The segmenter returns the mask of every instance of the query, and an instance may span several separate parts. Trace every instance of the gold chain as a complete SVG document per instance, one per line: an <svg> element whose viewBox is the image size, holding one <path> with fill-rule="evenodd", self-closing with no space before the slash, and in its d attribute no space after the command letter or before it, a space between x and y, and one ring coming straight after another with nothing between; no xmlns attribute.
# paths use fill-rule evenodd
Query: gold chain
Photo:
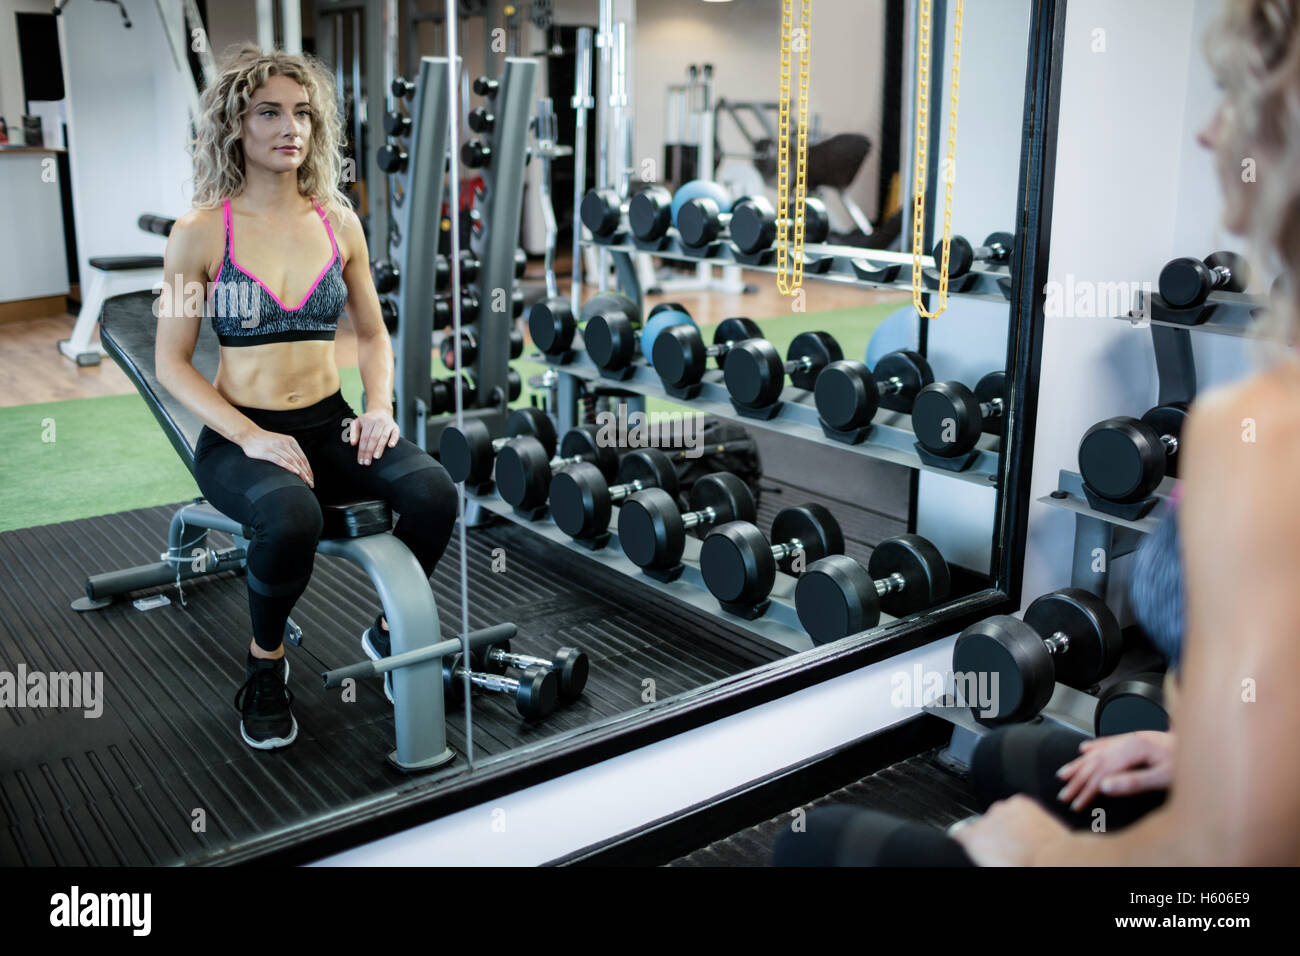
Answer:
<svg viewBox="0 0 1300 956"><path fill-rule="evenodd" d="M811 0L801 0L801 40L799 54L799 94L797 128L796 178L793 210L789 202L789 167L791 72L793 37L793 0L783 0L780 58L779 122L778 133L777 286L782 295L793 295L802 286L805 227L807 144L809 101L811 24ZM789 224L793 221L793 249L789 248ZM791 275L786 275L791 259L793 263Z"/></svg>
<svg viewBox="0 0 1300 956"><path fill-rule="evenodd" d="M931 19L931 0L921 0L919 20L914 183L913 190L913 257L912 280L913 304L922 318L936 318L946 310L948 291L948 276L952 223L952 215L962 27L964 0L956 0L954 12L954 38L947 153L944 175L945 197L937 309L931 313L923 307L922 271L925 197L927 179L929 130L928 122Z"/></svg>

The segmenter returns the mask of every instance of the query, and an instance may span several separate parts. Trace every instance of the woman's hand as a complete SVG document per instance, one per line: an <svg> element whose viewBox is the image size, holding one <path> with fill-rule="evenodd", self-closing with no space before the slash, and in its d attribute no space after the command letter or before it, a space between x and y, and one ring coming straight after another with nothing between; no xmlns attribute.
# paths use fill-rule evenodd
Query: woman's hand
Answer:
<svg viewBox="0 0 1300 956"><path fill-rule="evenodd" d="M1020 794L993 804L983 816L952 831L951 837L963 847L974 863L980 866L1029 866L1034 864L1035 853L1069 836L1069 831L1031 798Z"/></svg>
<svg viewBox="0 0 1300 956"><path fill-rule="evenodd" d="M314 488L314 477L308 460L295 438L291 436L259 429L241 442L240 446L247 457L274 463L297 475L310 487Z"/></svg>
<svg viewBox="0 0 1300 956"><path fill-rule="evenodd" d="M1100 793L1110 797L1125 796L1169 787L1172 783L1174 739L1170 732L1143 731L1088 740L1080 745L1081 756L1059 768L1057 776L1067 782L1057 796L1075 811L1083 811Z"/></svg>
<svg viewBox="0 0 1300 956"><path fill-rule="evenodd" d="M349 443L358 446L358 463L368 466L373 460L382 457L383 449L394 447L397 443L400 436L400 430L391 413L383 410L369 410L352 420L349 428L348 439Z"/></svg>

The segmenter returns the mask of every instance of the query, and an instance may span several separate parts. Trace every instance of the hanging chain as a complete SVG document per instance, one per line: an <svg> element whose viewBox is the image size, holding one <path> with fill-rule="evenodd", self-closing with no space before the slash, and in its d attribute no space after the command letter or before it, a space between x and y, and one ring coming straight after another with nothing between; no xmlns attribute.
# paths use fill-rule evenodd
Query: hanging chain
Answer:
<svg viewBox="0 0 1300 956"><path fill-rule="evenodd" d="M793 0L783 0L782 27L780 53L780 83L778 109L778 178L777 287L782 295L793 295L802 285L805 226L807 143L809 103L811 26L811 0L801 0L799 64L799 92L797 128L796 176L794 206L790 207L789 180L790 111L793 32ZM793 246L791 250L789 231L793 223Z"/></svg>
<svg viewBox="0 0 1300 956"><path fill-rule="evenodd" d="M922 318L936 318L946 310L949 280L948 274L952 225L952 216L962 28L964 0L955 0L953 58L946 161L944 170L945 190L941 261L939 265L938 305L933 312L926 310L922 302L923 289L922 282L925 196L927 179L929 134L928 123L931 28L931 0L921 0L919 20L914 183L913 188L913 258L912 279L913 305Z"/></svg>

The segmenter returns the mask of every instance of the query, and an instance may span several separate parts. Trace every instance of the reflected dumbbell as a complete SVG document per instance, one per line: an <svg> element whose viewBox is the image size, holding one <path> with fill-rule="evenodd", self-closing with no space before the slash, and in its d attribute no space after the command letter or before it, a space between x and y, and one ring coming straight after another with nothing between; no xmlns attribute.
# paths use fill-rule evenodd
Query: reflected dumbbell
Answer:
<svg viewBox="0 0 1300 956"><path fill-rule="evenodd" d="M1119 503L1135 502L1152 495L1166 475L1177 476L1181 430L1188 414L1187 404L1174 402L1152 408L1139 419L1120 417L1105 420L1090 427L1080 442L1078 454L1080 473L1086 485L1103 498Z"/></svg>
<svg viewBox="0 0 1300 956"><path fill-rule="evenodd" d="M502 641L483 650L479 656L479 666L488 673L503 673L508 667L527 672L531 668L541 668L555 674L558 682L558 695L561 700L570 701L577 699L585 687L589 674L589 660L587 654L576 647L566 646L560 648L548 659L522 654L511 653L509 641Z"/></svg>
<svg viewBox="0 0 1300 956"><path fill-rule="evenodd" d="M874 549L866 567L854 559L842 554L828 556L810 565L800 577L795 592L796 609L801 623L817 646L875 627L878 623L882 612L899 617L932 607L947 599L950 587L949 568L938 549L926 538L913 534L905 534L884 540Z"/></svg>
<svg viewBox="0 0 1300 956"><path fill-rule="evenodd" d="M739 406L750 409L760 409L772 406L779 400L787 374L793 387L811 390L819 373L832 363L843 359L842 350L834 338L826 332L805 332L795 336L788 349L783 363L775 346L763 339L750 339L736 343L728 353L724 371L725 384L732 399Z"/></svg>
<svg viewBox="0 0 1300 956"><path fill-rule="evenodd" d="M583 311L587 318L583 330L583 340L588 355L598 368L607 372L621 372L631 366L639 352L649 361L657 337L665 330L678 325L694 325L694 321L684 307L676 303L660 303L650 310L643 327L629 311L620 304L612 308L604 307L589 309L585 305Z"/></svg>
<svg viewBox="0 0 1300 956"><path fill-rule="evenodd" d="M462 427L449 426L442 431L439 447L439 459L452 479L458 483L464 482L473 487L481 486L491 478L496 454L510 440L527 435L538 440L548 456L554 454L558 442L554 422L541 410L532 406L512 410L505 420L505 437L493 439L486 425L481 420L473 419L465 421Z"/></svg>
<svg viewBox="0 0 1300 956"><path fill-rule="evenodd" d="M1220 290L1239 293L1244 292L1249 283L1250 273L1247 261L1241 256L1231 252L1221 251L1212 254L1203 261L1190 257L1176 258L1165 265L1159 275L1158 290L1161 297L1169 307L1182 309L1193 308L1204 303L1212 292Z"/></svg>
<svg viewBox="0 0 1300 956"><path fill-rule="evenodd" d="M607 480L613 480L618 468L618 454L617 449L600 444L598 426L584 425L568 430L561 439L558 456L554 457L538 440L525 436L508 441L496 454L495 476L498 492L503 500L521 511L527 512L539 509L546 504L553 475L565 466L581 462L593 463Z"/></svg>
<svg viewBox="0 0 1300 956"><path fill-rule="evenodd" d="M612 514L612 505L648 488L661 488L675 499L678 493L677 474L670 458L661 451L652 448L634 450L623 456L618 467L618 483L611 486L598 467L587 462L574 463L555 474L551 483L549 497L551 513L556 525L573 539L594 540L606 533Z"/></svg>
<svg viewBox="0 0 1300 956"><path fill-rule="evenodd" d="M717 367L722 370L727 355L739 342L762 337L761 329L749 318L727 318L715 328L712 345L705 347L700 329L694 324L679 324L660 330L651 349L651 358L655 371L666 386L673 389L684 389L701 382L710 358L714 359Z"/></svg>
<svg viewBox="0 0 1300 956"><path fill-rule="evenodd" d="M658 487L639 491L627 498L620 507L618 527L619 540L625 555L636 565L653 576L671 578L680 573L687 531L696 528L705 528L728 522L756 520L756 508L752 493L744 481L731 473L717 472L702 476L692 485L689 495L689 511L681 513L675 496Z"/></svg>
<svg viewBox="0 0 1300 956"><path fill-rule="evenodd" d="M582 222L597 238L608 239L616 235L624 225L624 216L634 236L639 240L652 241L665 235L671 223L671 194L661 186L652 186L639 191L626 203L615 190L602 188L589 190L579 205L579 215Z"/></svg>
<svg viewBox="0 0 1300 956"><path fill-rule="evenodd" d="M526 720L533 721L549 716L556 708L559 692L559 680L555 673L542 667L532 667L524 671L521 678L517 679L502 675L468 670L463 665L463 655L457 654L443 660L444 685L449 703L463 702L464 676L468 673L470 684L485 690L513 695L518 713Z"/></svg>
<svg viewBox="0 0 1300 956"><path fill-rule="evenodd" d="M484 404L507 404L519 398L522 390L522 381L516 369L508 368L506 394L502 396L499 389L494 389L491 395L485 396L481 395L476 381L465 374L460 375L462 400L464 409L479 407ZM429 414L436 415L447 413L455 410L457 392L455 376L450 378L430 380L430 391Z"/></svg>
<svg viewBox="0 0 1300 956"><path fill-rule="evenodd" d="M460 339L461 360L466 368L476 361L479 351L479 339L476 330L472 327L462 328ZM456 369L456 338L450 334L443 337L439 346L440 359L448 369ZM508 335L508 354L511 359L520 357L523 349L523 334L517 327L511 326Z"/></svg>
<svg viewBox="0 0 1300 956"><path fill-rule="evenodd" d="M961 383L953 381L928 384L917 393L911 409L913 430L920 446L933 455L943 458L955 458L972 451L985 431L997 429L1005 413L1005 372L992 372L980 379L973 392Z"/></svg>
<svg viewBox="0 0 1300 956"><path fill-rule="evenodd" d="M974 247L964 237L957 235L951 237L949 253L948 274L949 278L958 278L967 274L978 261L994 265L1003 265L1008 263L1013 253L1014 243L1014 236L1007 232L994 232L989 235L981 246ZM937 272L942 262L942 240L935 245L932 254Z"/></svg>
<svg viewBox="0 0 1300 956"><path fill-rule="evenodd" d="M994 724L1027 720L1039 713L1052 697L1056 681L1078 689L1088 689L1114 670L1122 652L1121 631L1113 614L1101 599L1082 589L1066 588L1041 596L1029 605L1022 621L1008 615L997 615L966 628L957 638L953 655L953 669L958 678L974 683L986 697L972 704L973 713L981 723Z"/></svg>
<svg viewBox="0 0 1300 956"><path fill-rule="evenodd" d="M701 548L700 563L703 578L710 591L724 605L761 611L775 583L777 568L796 574L826 556L844 553L844 539L839 524L824 506L811 503L784 508L776 515L772 527L770 544L756 524L745 521L732 521L713 528L706 537Z"/></svg>
<svg viewBox="0 0 1300 956"><path fill-rule="evenodd" d="M729 218L712 212L716 207L690 208L684 205L679 215L679 229L685 242L696 245L702 245L721 235L721 227L725 225L728 229L730 241L744 254L752 255L772 247L775 242L778 229L785 221L778 222L776 211L772 203L763 196L742 198L733 205ZM825 206L819 199L809 197L805 201L805 241L814 244L826 242L829 237L829 220ZM702 237L695 243L687 234Z"/></svg>
<svg viewBox="0 0 1300 956"><path fill-rule="evenodd" d="M828 427L836 431L847 432L870 424L881 407L895 411L909 413L920 390L933 383L933 374L925 358L917 352L909 350L896 350L881 357L873 370L856 360L842 360L829 364L815 380L814 397L819 416Z"/></svg>

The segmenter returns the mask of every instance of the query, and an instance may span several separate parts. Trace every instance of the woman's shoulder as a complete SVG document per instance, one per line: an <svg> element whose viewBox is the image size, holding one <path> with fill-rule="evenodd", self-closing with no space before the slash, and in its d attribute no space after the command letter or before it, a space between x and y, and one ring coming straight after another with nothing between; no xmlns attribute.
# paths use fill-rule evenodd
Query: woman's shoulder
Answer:
<svg viewBox="0 0 1300 956"><path fill-rule="evenodd" d="M358 215L350 205L329 205L316 199L316 204L326 217L334 234L341 253L345 259L350 259L355 251L364 246L364 231Z"/></svg>
<svg viewBox="0 0 1300 956"><path fill-rule="evenodd" d="M176 220L168 236L168 253L205 260L224 247L224 219L222 207L194 207Z"/></svg>

